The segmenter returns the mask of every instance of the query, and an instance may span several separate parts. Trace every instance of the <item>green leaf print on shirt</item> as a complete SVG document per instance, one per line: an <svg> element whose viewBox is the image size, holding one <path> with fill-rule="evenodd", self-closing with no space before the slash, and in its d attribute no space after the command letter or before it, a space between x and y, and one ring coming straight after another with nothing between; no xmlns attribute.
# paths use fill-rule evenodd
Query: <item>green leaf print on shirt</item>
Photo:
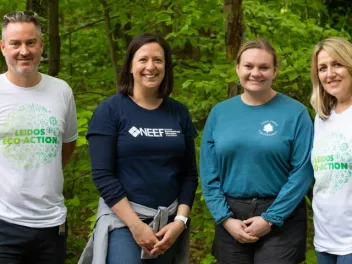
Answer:
<svg viewBox="0 0 352 264"><path fill-rule="evenodd" d="M15 109L7 116L5 124L0 132L0 150L8 161L15 167L29 169L42 167L51 162L56 157L60 144L60 129L56 117L43 106L36 104L24 104Z"/></svg>
<svg viewBox="0 0 352 264"><path fill-rule="evenodd" d="M313 159L313 169L314 167L316 181L315 186L320 192L329 195L339 192L351 179L352 173L352 141L349 142L343 134L335 132L332 132L314 144Z"/></svg>

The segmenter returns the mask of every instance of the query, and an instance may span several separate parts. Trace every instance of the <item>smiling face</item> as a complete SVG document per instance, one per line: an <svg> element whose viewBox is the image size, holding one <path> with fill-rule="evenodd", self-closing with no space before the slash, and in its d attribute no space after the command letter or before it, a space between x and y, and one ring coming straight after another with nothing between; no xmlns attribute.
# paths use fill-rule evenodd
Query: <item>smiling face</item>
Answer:
<svg viewBox="0 0 352 264"><path fill-rule="evenodd" d="M263 49L253 48L244 51L241 55L240 59L240 63L236 65L236 70L240 80L240 82L245 91L253 93L258 92L267 92L271 90L272 82L276 75L276 66L274 66L273 55Z"/></svg>
<svg viewBox="0 0 352 264"><path fill-rule="evenodd" d="M352 97L352 78L351 74L348 69L339 62L331 57L325 50L321 50L317 57L318 76L321 84L326 92L335 97L339 100L344 100L348 99Z"/></svg>
<svg viewBox="0 0 352 264"><path fill-rule="evenodd" d="M165 72L165 57L163 48L157 43L153 42L145 44L138 49L134 55L131 65L131 72L133 76L134 82L134 89L154 89L156 92L164 78Z"/></svg>
<svg viewBox="0 0 352 264"><path fill-rule="evenodd" d="M10 23L8 24L4 33L4 38L1 42L1 49L6 61L8 68L8 73L14 76L31 75L36 75L38 72L38 68L43 50L43 43L37 30L34 23L22 22L17 22L15 23Z"/></svg>

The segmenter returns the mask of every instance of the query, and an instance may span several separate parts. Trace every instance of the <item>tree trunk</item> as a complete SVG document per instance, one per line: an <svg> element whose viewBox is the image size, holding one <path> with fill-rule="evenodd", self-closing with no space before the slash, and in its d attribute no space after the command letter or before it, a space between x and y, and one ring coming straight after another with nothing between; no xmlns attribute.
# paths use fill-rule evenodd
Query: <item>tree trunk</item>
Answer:
<svg viewBox="0 0 352 264"><path fill-rule="evenodd" d="M46 0L26 0L26 10L36 12L39 16L43 18L47 21L48 15L48 1L50 5L51 0L50 1ZM48 27L46 23L41 23L42 33L44 36L47 32Z"/></svg>
<svg viewBox="0 0 352 264"><path fill-rule="evenodd" d="M116 47L113 40L111 32L111 27L109 11L109 7L106 1L107 0L100 0L101 3L103 7L103 11L106 25L106 34L109 45L110 54L113 68L116 88L117 91L118 80L117 65L116 60L117 62L116 55Z"/></svg>
<svg viewBox="0 0 352 264"><path fill-rule="evenodd" d="M235 60L238 51L244 39L244 24L243 19L242 0L224 0L224 13L228 13L225 23L225 36L226 52L226 56L227 60L231 61ZM228 84L228 97L232 97L238 95L240 92L240 88L237 84L233 82Z"/></svg>
<svg viewBox="0 0 352 264"><path fill-rule="evenodd" d="M32 4L32 0L26 0L26 10L29 10L27 11L32 10L33 10Z"/></svg>
<svg viewBox="0 0 352 264"><path fill-rule="evenodd" d="M49 3L49 41L50 45L49 50L49 67L48 74L52 76L57 76L60 70L60 48L59 25L59 0L50 0Z"/></svg>

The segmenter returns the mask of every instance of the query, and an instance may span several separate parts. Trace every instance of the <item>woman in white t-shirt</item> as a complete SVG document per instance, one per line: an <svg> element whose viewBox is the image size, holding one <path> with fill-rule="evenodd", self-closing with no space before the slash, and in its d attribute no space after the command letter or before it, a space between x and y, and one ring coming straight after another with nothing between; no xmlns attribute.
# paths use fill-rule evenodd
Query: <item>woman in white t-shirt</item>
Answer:
<svg viewBox="0 0 352 264"><path fill-rule="evenodd" d="M312 156L312 163L314 170L315 181L313 196L314 225L315 229L314 243L319 264L333 264L352 263L352 44L345 39L333 37L323 40L316 45L313 52L311 74L313 89L311 104L316 111L314 141Z"/></svg>

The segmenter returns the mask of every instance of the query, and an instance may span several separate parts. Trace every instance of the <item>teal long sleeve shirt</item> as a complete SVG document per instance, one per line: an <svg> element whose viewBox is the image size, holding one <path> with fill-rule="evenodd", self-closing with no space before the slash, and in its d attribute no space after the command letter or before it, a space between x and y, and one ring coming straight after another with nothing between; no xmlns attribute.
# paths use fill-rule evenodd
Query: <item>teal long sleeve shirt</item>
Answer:
<svg viewBox="0 0 352 264"><path fill-rule="evenodd" d="M202 139L200 163L200 170L203 194L208 207L217 225L232 215L226 200L226 195L236 198L257 198L276 197L272 205L263 213L262 217L278 226L282 225L285 220L302 200L313 180L313 171L310 161L310 155L313 137L313 126L307 110L302 104L282 94L278 93L275 97L265 104L258 106L250 106L243 103L240 96L232 98L218 104L212 109L205 126Z"/></svg>

